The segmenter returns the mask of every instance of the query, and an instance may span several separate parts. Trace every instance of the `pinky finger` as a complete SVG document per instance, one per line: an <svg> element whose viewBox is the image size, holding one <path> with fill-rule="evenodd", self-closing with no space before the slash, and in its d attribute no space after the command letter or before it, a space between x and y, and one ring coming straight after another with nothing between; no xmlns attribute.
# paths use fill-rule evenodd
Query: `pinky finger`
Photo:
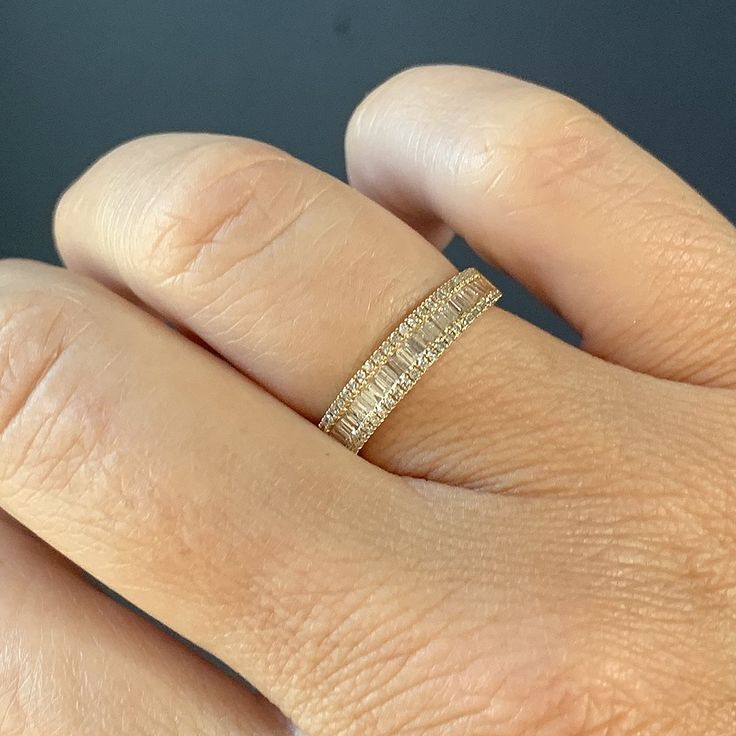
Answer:
<svg viewBox="0 0 736 736"><path fill-rule="evenodd" d="M286 720L268 703L147 622L120 606L90 585L72 565L0 512L0 733L4 736L46 736L53 733L81 736L105 736L178 734L182 736L251 734L260 736L289 734Z"/></svg>

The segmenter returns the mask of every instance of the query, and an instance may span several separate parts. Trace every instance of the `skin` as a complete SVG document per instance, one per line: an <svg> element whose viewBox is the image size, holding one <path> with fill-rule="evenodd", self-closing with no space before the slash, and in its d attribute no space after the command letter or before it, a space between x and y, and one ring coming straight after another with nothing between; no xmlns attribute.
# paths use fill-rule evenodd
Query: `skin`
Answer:
<svg viewBox="0 0 736 736"><path fill-rule="evenodd" d="M3 521L1 681L15 683L0 695L0 733L7 734L89 733L276 734L288 732L281 712L305 734L496 736L727 736L736 728L736 451L736 233L731 225L676 176L579 104L559 94L485 70L425 66L394 77L363 100L347 128L346 149L351 188L263 143L219 136L176 133L127 142L96 163L63 195L55 214L55 236L67 270L18 261L0 266L0 504L16 521ZM355 458L314 426L338 390L387 332L454 269L440 251L452 230L547 301L582 332L582 350L568 346L497 307L489 311L437 362ZM149 624L100 595L61 554L171 628L222 659L263 693L255 696Z"/></svg>

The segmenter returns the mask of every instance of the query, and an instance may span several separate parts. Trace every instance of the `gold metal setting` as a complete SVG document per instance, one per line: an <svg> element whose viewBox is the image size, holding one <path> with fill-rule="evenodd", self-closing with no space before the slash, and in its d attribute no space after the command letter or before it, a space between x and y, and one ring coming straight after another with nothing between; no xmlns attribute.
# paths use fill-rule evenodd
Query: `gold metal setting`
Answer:
<svg viewBox="0 0 736 736"><path fill-rule="evenodd" d="M474 268L469 268L454 276L438 288L401 322L358 370L336 397L319 423L319 427L354 452L358 452L395 407L427 370L472 322L500 298L501 292Z"/></svg>

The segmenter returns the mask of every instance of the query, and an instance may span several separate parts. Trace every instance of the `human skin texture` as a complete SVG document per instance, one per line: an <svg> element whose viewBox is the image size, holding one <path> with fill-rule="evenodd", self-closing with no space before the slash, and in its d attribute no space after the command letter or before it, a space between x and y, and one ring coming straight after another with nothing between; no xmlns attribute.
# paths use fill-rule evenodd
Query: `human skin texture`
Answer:
<svg viewBox="0 0 736 736"><path fill-rule="evenodd" d="M261 142L217 135L165 134L128 142L96 162L63 196L55 212L54 233L66 270L16 260L0 265L0 506L10 515L1 521L0 734L287 734L293 727L310 736L732 736L736 728L736 237L733 226L678 177L578 103L558 93L482 69L422 66L390 79L362 102L349 123L345 145L351 187ZM461 234L482 257L504 269L560 312L582 335L581 349L569 346L498 307L489 310L442 355L356 457L314 426L343 384L403 316L456 270L441 252L452 231ZM256 687L257 695L92 588L80 567L174 631L221 659Z"/></svg>

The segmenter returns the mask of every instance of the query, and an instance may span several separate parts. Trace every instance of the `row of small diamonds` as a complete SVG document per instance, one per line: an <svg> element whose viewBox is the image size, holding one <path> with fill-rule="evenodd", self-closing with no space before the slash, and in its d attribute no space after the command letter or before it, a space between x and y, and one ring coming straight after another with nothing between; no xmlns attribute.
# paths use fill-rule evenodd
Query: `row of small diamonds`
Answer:
<svg viewBox="0 0 736 736"><path fill-rule="evenodd" d="M387 362L406 337L410 336L425 323L434 311L445 305L450 298L468 282L483 277L474 269L467 269L446 282L422 302L386 339L365 362L337 396L320 423L320 428L328 432L332 427L350 407L355 398L383 365Z"/></svg>
<svg viewBox="0 0 736 736"><path fill-rule="evenodd" d="M444 351L480 314L491 306L500 296L500 292L482 277L467 284L441 309L432 314L433 330L438 336L419 350L408 345L403 346L403 357L404 371L397 374L395 360L391 362L392 372L397 377L391 386L377 386L384 391L378 393L369 387L357 399L356 406L342 417L332 433L352 450L358 452L366 441L387 417L393 409ZM436 321L443 323L445 328L440 331L437 327Z"/></svg>
<svg viewBox="0 0 736 736"><path fill-rule="evenodd" d="M476 269L470 268L456 275L439 287L422 302L415 310L411 312L362 365L336 397L319 423L319 427L328 433L350 407L356 397L377 372L390 358L402 342L422 327L431 314L446 305L450 298L469 283L483 277Z"/></svg>
<svg viewBox="0 0 736 736"><path fill-rule="evenodd" d="M396 405L417 382L437 359L477 317L495 303L500 296L500 292L494 291L479 302L469 311L463 314L446 329L445 333L420 354L417 362L408 369L391 389L365 417L357 429L352 435L351 449L357 453L378 427L385 420Z"/></svg>
<svg viewBox="0 0 736 736"><path fill-rule="evenodd" d="M412 327L399 326L383 344L389 348L378 356L380 360L375 361L377 350L372 357L377 366L361 380L339 412L331 428L326 430L334 435L344 444L351 444L352 436L363 422L364 418L417 360L424 349L441 335L462 312L472 307L475 302L492 288L491 284L476 271L472 269L469 273L463 272L462 279L456 278L446 283L446 287L439 300L430 297L401 324Z"/></svg>

